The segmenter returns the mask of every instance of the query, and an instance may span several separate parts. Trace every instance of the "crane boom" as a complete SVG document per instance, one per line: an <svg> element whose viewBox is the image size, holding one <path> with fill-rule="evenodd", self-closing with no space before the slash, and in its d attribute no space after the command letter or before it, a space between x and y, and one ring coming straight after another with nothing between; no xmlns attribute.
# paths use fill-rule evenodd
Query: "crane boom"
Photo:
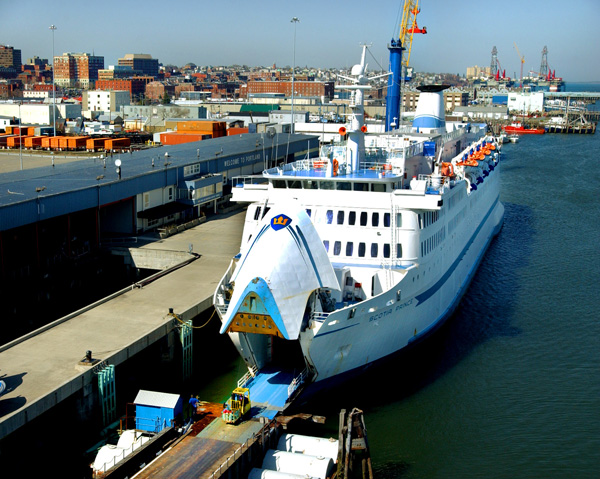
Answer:
<svg viewBox="0 0 600 479"><path fill-rule="evenodd" d="M417 22L417 15L420 11L418 5L420 0L405 0L403 8L403 13L401 22L399 39L402 46L406 49L407 53L402 63L404 65L408 68L411 53L413 36L416 33L427 34L427 27L419 28Z"/></svg>
<svg viewBox="0 0 600 479"><path fill-rule="evenodd" d="M520 85L522 88L523 76L523 65L525 62L524 58L521 54L516 44L516 42L514 42L514 45L518 55L521 61L520 76Z"/></svg>

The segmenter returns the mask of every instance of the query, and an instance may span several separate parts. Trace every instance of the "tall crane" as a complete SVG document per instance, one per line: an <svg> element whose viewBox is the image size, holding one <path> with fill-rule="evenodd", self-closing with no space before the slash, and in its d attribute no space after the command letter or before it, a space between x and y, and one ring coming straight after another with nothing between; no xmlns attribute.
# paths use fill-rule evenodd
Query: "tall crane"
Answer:
<svg viewBox="0 0 600 479"><path fill-rule="evenodd" d="M524 58L520 53L518 48L515 42L514 41L514 45L516 49L517 53L520 58L521 62L520 75L520 87L522 87L523 83L523 66L525 62Z"/></svg>
<svg viewBox="0 0 600 479"><path fill-rule="evenodd" d="M419 28L417 22L417 16L420 11L418 5L420 0L405 0L403 8L403 13L400 28L399 40L407 52L402 63L407 69L410 61L413 37L414 33L423 34L427 34L427 27Z"/></svg>

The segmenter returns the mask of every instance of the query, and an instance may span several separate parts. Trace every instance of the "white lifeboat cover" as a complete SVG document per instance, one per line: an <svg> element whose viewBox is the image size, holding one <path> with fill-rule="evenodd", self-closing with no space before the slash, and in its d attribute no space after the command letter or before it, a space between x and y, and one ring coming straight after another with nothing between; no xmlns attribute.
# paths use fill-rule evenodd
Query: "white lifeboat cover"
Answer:
<svg viewBox="0 0 600 479"><path fill-rule="evenodd" d="M234 288L227 312L224 317L221 333L225 332L248 293L256 285L267 285L272 300L269 312L286 340L293 340L298 338L308 298L313 291L319 288L341 289L323 243L306 212L295 203L291 202L283 206L273 206L257 228L256 233L243 248L237 269L231 279Z"/></svg>

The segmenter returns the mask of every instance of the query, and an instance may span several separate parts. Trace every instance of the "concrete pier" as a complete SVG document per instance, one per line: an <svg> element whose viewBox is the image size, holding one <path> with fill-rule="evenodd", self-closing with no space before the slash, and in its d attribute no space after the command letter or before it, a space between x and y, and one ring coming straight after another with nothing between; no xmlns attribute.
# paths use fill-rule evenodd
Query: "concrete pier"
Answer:
<svg viewBox="0 0 600 479"><path fill-rule="evenodd" d="M152 258L162 264L157 258L163 257L183 259L185 264L171 269L150 282L145 281L59 320L26 336L0 347L0 377L6 382L8 390L0 399L0 440L50 409L73 394L91 395L93 381L97 380L92 367L78 364L89 349L93 358L116 366L170 333L178 324L169 314L169 307L183 320L191 319L212 306L212 296L216 285L226 270L232 258L239 250L245 211L238 211L229 215L213 217L209 221L170 237L152 242L140 247L140 257Z"/></svg>

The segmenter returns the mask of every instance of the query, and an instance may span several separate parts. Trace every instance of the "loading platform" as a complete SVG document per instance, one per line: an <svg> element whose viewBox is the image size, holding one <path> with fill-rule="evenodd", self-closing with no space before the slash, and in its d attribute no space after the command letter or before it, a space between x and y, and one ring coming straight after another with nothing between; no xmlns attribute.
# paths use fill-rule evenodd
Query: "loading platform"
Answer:
<svg viewBox="0 0 600 479"><path fill-rule="evenodd" d="M85 391L97 378L93 367L81 366L80 361L88 349L103 363L117 366L170 333L178 325L167 313L171 307L183 321L190 319L211 307L215 285L226 269L233 255L238 253L245 210L227 217L217 218L173 236L147 244L142 248L158 255L163 251L171 254L176 251L188 253L191 244L197 257L151 282L135 285L10 343L0 346L0 374L7 387L0 403L0 440L49 410L69 396ZM181 287L193 284L193 288Z"/></svg>

